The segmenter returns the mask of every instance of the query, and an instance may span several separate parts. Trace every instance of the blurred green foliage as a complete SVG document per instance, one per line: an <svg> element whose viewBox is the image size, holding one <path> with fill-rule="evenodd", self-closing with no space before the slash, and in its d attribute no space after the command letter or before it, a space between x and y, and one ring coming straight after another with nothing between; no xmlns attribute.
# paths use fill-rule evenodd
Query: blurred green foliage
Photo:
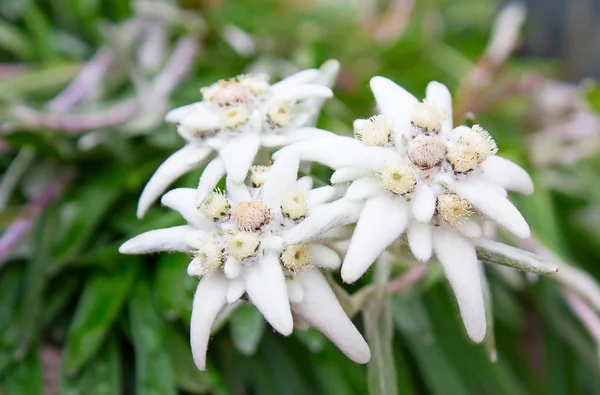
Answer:
<svg viewBox="0 0 600 395"><path fill-rule="evenodd" d="M296 394L359 395L384 386L367 383L366 368L353 363L316 331L298 332L288 339L275 334L250 305L242 305L210 342L208 371L196 371L188 345L189 318L196 281L186 275L187 256L179 254L133 257L119 255L117 248L126 239L148 229L181 224L181 218L156 204L142 221L134 217L138 194L160 162L181 144L170 125L162 124L149 134L133 136L113 131L106 142L84 151L78 145L78 137L60 130L20 127L3 136L7 144L0 161L4 173L21 148L31 150L36 155L0 217L0 226L5 230L42 186L66 170L74 174L65 191L46 208L0 273L0 391L9 395L39 394L59 381L60 394L165 394L188 393L237 394ZM494 1L444 0L419 1L399 39L379 43L360 20L361 1L182 0L178 6L205 17L206 27L198 38L203 47L194 60L192 73L175 89L170 102L174 106L200 100L198 89L218 79L240 74L253 60L289 60L299 68L314 67L333 57L343 64L335 99L327 104L319 126L341 134L351 134L352 119L370 115L374 102L367 83L372 75L384 75L421 97L428 81L437 79L455 90L483 51L498 4ZM439 271L406 293L394 295L389 306L393 320L387 324L394 343L381 366L403 394L600 394L597 347L559 296L557 285L546 277L515 292L495 271L487 270L493 304L498 362L490 362L485 345L474 345L467 340L453 300ZM126 0L3 0L0 6L0 64L18 66L13 74L0 77L0 117L10 123L13 107L24 103L38 109L64 88L96 50L109 42L105 28L136 16L136 8ZM532 170L537 190L532 197L518 198L518 206L532 226L534 233L560 256L600 278L600 241L598 227L583 227L576 216L584 208L599 207L600 160L596 155L568 170L581 190L570 194L552 190L543 172L529 166L525 138L533 129L528 117L531 102L518 96L477 115L477 121L490 130L504 154ZM251 33L257 46L256 56L242 57L219 34L224 25L232 23ZM107 75L100 102L105 104L134 95L134 87ZM532 69L554 74L558 67L548 60L513 59L505 71L518 76ZM588 88L588 101L598 110L600 97L597 85ZM187 33L185 26L170 26L170 42ZM200 172L179 179L177 185L194 186ZM329 171L320 168L316 177L327 181ZM52 359L52 350L59 349L61 357ZM354 320L363 329L361 316Z"/></svg>

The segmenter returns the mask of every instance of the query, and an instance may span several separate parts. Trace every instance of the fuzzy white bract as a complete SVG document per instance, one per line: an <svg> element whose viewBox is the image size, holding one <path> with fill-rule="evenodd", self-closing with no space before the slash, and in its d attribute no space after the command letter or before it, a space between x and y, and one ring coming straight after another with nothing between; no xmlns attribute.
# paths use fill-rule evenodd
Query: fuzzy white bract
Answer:
<svg viewBox="0 0 600 395"><path fill-rule="evenodd" d="M470 338L479 343L486 335L486 322L478 262L472 240L481 237L481 221L492 220L523 239L531 232L524 218L507 198L507 189L531 194L534 186L527 172L513 162L496 156L498 149L491 135L479 125L452 127L451 97L447 88L436 81L427 86L426 97L422 102L393 82L383 77L374 77L370 83L381 113L372 118L354 121L356 139L343 137L302 142L284 148L275 156L296 153L304 160L319 161L337 170L332 177L332 183L352 182L343 198L324 207L288 233L289 240L308 238L344 223L357 222L342 268L342 279L352 283L362 276L379 255L404 234L414 256L421 261L429 261L434 251L456 296L461 314Z"/></svg>
<svg viewBox="0 0 600 395"><path fill-rule="evenodd" d="M369 347L343 310L320 269L337 269L342 262L336 252L322 243L306 240L297 240L292 243L285 237L286 232L301 223L304 218L335 197L336 188L332 186L310 189L313 184L303 179L296 181L299 164L298 156L288 155L282 157L261 177L261 188L254 188L228 181L227 194L212 190L199 208L195 203L196 190L184 188L172 190L162 197L163 204L179 212L188 221L187 225L150 231L133 238L122 245L120 251L127 254L137 254L158 251L184 251L192 254L193 258L188 268L188 275L201 277L194 299L191 326L191 342L195 363L200 370L206 369L206 352L213 323L224 306L238 301L244 294L261 312L274 329L284 335L291 334L295 323L308 323L321 331L351 359L359 363L366 363L370 357ZM235 92L222 99L233 100L241 96Z"/></svg>
<svg viewBox="0 0 600 395"><path fill-rule="evenodd" d="M325 99L332 97L331 89L339 69L338 61L330 60L319 69L307 69L271 85L265 75L243 75L227 80L223 80L202 89L203 101L174 109L166 115L166 120L177 125L177 132L186 140L186 145L163 162L146 185L139 199L137 214L141 219L152 203L167 189L172 182L184 174L203 165L213 153L217 154L207 166L201 177L195 202L199 205L225 174L238 184L244 180L260 147L282 147L292 143L309 139L329 137L332 133L313 127Z"/></svg>

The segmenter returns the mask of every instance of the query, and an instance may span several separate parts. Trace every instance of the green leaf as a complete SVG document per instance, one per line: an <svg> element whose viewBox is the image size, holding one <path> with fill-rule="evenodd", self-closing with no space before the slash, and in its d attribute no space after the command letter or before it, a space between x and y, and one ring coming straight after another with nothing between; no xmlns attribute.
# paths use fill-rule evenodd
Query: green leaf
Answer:
<svg viewBox="0 0 600 395"><path fill-rule="evenodd" d="M110 336L103 346L95 356L85 367L82 373L79 377L73 378L63 377L61 384L61 395L85 395L89 394L100 395L111 395L121 393L122 383L122 365L120 352L118 342L115 336Z"/></svg>
<svg viewBox="0 0 600 395"><path fill-rule="evenodd" d="M265 327L265 322L261 313L253 306L247 303L243 303L233 314L230 319L230 329L233 342L237 349L244 355L254 355L262 338Z"/></svg>
<svg viewBox="0 0 600 395"><path fill-rule="evenodd" d="M123 261L117 271L113 273L107 273L99 271L88 279L75 312L73 322L70 329L64 354L63 367L66 371L66 375L71 376L77 373L85 363L91 359L101 346L123 306L139 273L139 262L135 259L128 258Z"/></svg>
<svg viewBox="0 0 600 395"><path fill-rule="evenodd" d="M135 352L136 395L175 395L176 391L171 362L168 349L169 345L166 335L165 323L153 305L150 285L147 279L139 282L128 305L132 340Z"/></svg>
<svg viewBox="0 0 600 395"><path fill-rule="evenodd" d="M197 284L197 280L187 275L187 267L190 261L190 256L182 253L163 254L159 259L153 287L157 305L167 319L171 320L177 318L181 318L185 321L190 322L193 297Z"/></svg>
<svg viewBox="0 0 600 395"><path fill-rule="evenodd" d="M307 349L314 353L318 353L322 351L325 346L328 342L327 338L323 334L317 330L313 328L309 328L308 330L295 330L293 333L294 337L306 346Z"/></svg>
<svg viewBox="0 0 600 395"><path fill-rule="evenodd" d="M30 60L34 54L34 49L26 35L15 26L3 20L0 20L0 47L14 54L21 59L26 60Z"/></svg>
<svg viewBox="0 0 600 395"><path fill-rule="evenodd" d="M593 110L596 113L600 114L600 85L596 82L592 82L590 81L584 85L584 92L585 98L587 102Z"/></svg>
<svg viewBox="0 0 600 395"><path fill-rule="evenodd" d="M39 349L36 347L31 349L27 357L23 360L16 364L6 376L6 380L2 387L6 388L7 393L11 395L21 395L40 394L44 393L42 381L42 373Z"/></svg>

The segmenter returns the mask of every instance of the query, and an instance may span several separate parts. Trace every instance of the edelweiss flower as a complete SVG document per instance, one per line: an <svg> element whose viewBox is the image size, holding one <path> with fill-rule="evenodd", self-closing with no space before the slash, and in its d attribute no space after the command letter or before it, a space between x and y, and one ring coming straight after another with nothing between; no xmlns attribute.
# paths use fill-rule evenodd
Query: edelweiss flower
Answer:
<svg viewBox="0 0 600 395"><path fill-rule="evenodd" d="M320 69L307 69L271 85L266 75L241 75L227 81L223 80L202 89L203 101L174 109L166 115L166 121L177 124L177 131L186 141L186 145L166 159L154 174L142 192L138 205L137 217L142 217L150 206L176 178L201 166L214 151L218 154L207 166L200 179L196 203L200 204L220 179L226 174L236 183L243 181L260 147L279 147L306 139L328 137L331 133L313 127L324 99L332 97L331 87L339 70L339 63L333 60L325 63Z"/></svg>
<svg viewBox="0 0 600 395"><path fill-rule="evenodd" d="M438 82L428 84L425 101L421 102L390 80L375 76L370 83L381 114L366 120L357 120L354 125L357 138L364 143L360 146L347 139L317 140L290 145L279 152L297 152L302 159L316 160L338 169L332 176L333 183L353 180L344 198L325 206L287 234L288 240L306 239L341 223L358 222L341 270L345 282L355 282L385 249L406 231L407 241L415 257L425 262L435 253L456 296L468 334L476 342L482 341L487 330L478 263L472 239L481 237L480 221L489 218L523 239L531 232L524 218L507 198L506 189L532 194L533 184L527 172L517 165L496 155L496 143L481 126L452 128L451 96L447 88Z"/></svg>
<svg viewBox="0 0 600 395"><path fill-rule="evenodd" d="M296 179L299 161L295 154L281 158L269 169L261 188L249 188L242 184L235 184L228 180L227 194L212 191L197 210L195 202L196 190L184 188L172 190L163 196L162 203L180 213L187 220L188 225L156 230L144 233L124 243L119 250L123 253L138 254L159 251L180 251L193 253L194 257L188 268L188 275L201 277L194 299L191 327L191 342L195 363L199 369L204 370L207 347L212 325L225 304L235 302L245 293L273 327L283 335L290 335L294 325L309 324L320 330L351 359L359 363L366 363L370 357L368 345L346 315L319 269L337 269L341 260L335 251L322 244L297 242L289 243L283 235L284 231L295 226L319 206L333 198L337 188L330 186L312 189L312 179Z"/></svg>

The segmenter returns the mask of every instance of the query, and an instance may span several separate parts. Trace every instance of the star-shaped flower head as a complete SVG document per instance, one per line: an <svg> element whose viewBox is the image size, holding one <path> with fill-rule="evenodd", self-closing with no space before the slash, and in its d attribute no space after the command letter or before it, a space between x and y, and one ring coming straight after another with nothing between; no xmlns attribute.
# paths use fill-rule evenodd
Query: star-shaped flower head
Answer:
<svg viewBox="0 0 600 395"><path fill-rule="evenodd" d="M339 68L339 62L332 60L327 62L319 69L307 69L271 85L266 75L251 74L220 81L208 87L202 88L203 101L174 109L166 115L166 121L177 124L177 131L186 140L186 145L163 162L146 185L139 200L137 215L141 218L150 206L166 189L172 182L184 174L202 165L215 151L218 155L210 161L201 177L196 203L200 204L220 179L226 174L236 183L243 181L260 147L280 147L305 139L328 137L331 133L313 127L325 99L332 97L331 87L335 81Z"/></svg>
<svg viewBox="0 0 600 395"><path fill-rule="evenodd" d="M162 203L180 213L188 221L186 225L146 232L124 243L119 250L123 253L138 254L160 251L181 251L190 253L194 256L188 268L188 275L201 277L194 299L191 326L191 342L195 363L200 370L205 369L206 352L212 325L223 306L236 302L244 293L276 331L286 336L292 333L294 324L301 326L307 323L320 330L351 359L359 363L365 363L371 358L368 346L341 307L320 269L330 270L338 268L341 262L336 252L322 243L289 243L283 235L286 230L302 222L307 215L335 196L336 188L328 186L310 190L313 181L307 177L296 181L299 161L295 155L281 157L268 171L264 168L254 168L256 172L267 172L252 178L259 183L258 189L228 181L227 193L211 192L198 209L195 203L195 190L184 188L172 190L163 196Z"/></svg>
<svg viewBox="0 0 600 395"><path fill-rule="evenodd" d="M435 253L455 294L469 337L479 343L485 336L486 324L479 269L473 241L481 236L481 221L490 219L522 238L529 237L530 231L524 218L507 198L507 189L529 194L533 191L533 184L527 172L512 162L495 155L498 149L492 137L480 125L452 127L451 97L447 88L436 81L428 85L425 99L421 102L405 90L386 78L374 77L370 83L381 114L354 122L355 136L362 144L348 138L303 142L284 148L280 153L295 152L303 159L316 160L338 169L331 178L333 183L352 181L344 198L325 207L288 233L289 240L305 239L340 224L340 217L345 222L357 222L342 268L342 278L347 282L355 282L383 251L406 232L406 239L417 260L426 261Z"/></svg>

